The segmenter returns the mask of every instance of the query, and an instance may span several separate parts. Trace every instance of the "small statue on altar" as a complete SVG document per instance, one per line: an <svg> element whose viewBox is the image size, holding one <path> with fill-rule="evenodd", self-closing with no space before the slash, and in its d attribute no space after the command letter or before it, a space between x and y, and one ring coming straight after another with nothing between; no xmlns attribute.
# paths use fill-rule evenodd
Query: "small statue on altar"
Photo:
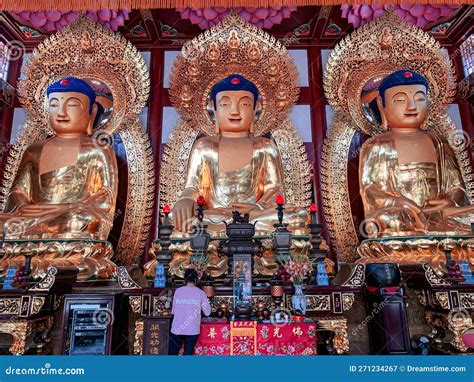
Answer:
<svg viewBox="0 0 474 382"><path fill-rule="evenodd" d="M195 143L189 159L185 187L179 199L173 207L173 223L177 231L190 233L195 207L195 200L199 194L205 197L205 222L212 232L224 231L223 221L231 219L235 210L250 215L251 222L257 221L257 231L271 232L276 218L274 197L285 194L282 165L277 146L271 139L261 136L253 137L253 128L259 104L259 92L255 84L239 74L233 74L214 85L211 91L211 106L214 111L217 135L200 138ZM285 216L291 230L304 230L308 219L307 213L304 208L287 205Z"/></svg>
<svg viewBox="0 0 474 382"><path fill-rule="evenodd" d="M471 234L469 215L474 212L474 206L470 205L461 172L454 153L448 142L442 137L433 132L422 130L428 111L428 82L424 76L409 70L400 70L386 77L379 86L378 106L386 132L373 137L366 142L361 150L359 168L361 193L365 213L367 233L373 237L382 236L408 236L439 233Z"/></svg>
<svg viewBox="0 0 474 382"><path fill-rule="evenodd" d="M33 143L24 153L12 186L7 198L5 211L0 214L0 223L6 238L23 239L73 238L106 239L112 226L117 190L117 165L114 152L111 147L98 144L91 138L93 125L97 112L96 97L95 93L88 83L78 78L68 77L51 84L47 89L49 122L55 133L53 137Z"/></svg>

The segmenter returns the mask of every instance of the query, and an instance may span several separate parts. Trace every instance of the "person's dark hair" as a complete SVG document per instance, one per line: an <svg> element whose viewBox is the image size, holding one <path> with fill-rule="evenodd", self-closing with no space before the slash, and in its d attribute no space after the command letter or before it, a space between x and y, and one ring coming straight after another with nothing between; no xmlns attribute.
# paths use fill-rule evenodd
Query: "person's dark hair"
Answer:
<svg viewBox="0 0 474 382"><path fill-rule="evenodd" d="M186 283L190 282L196 284L198 279L198 275L195 269L186 269L185 274L185 283Z"/></svg>

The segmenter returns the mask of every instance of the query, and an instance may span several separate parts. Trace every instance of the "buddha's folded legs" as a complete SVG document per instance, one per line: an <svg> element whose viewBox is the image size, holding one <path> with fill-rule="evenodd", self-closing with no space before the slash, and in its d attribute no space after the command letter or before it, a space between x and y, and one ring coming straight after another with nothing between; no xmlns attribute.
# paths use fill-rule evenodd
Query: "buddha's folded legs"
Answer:
<svg viewBox="0 0 474 382"><path fill-rule="evenodd" d="M288 229L294 233L299 234L306 232L306 225L310 223L308 213L300 207L290 206L286 206L284 212L284 217L283 222L288 224ZM276 208L257 211L250 213L251 222L256 222L256 228L257 232L270 232L275 230L274 224L278 222L277 213Z"/></svg>
<svg viewBox="0 0 474 382"><path fill-rule="evenodd" d="M367 237L374 238L378 236L393 235L418 235L416 221L411 211L407 209L392 207L380 209L366 218L363 225L361 227L361 233Z"/></svg>
<svg viewBox="0 0 474 382"><path fill-rule="evenodd" d="M461 216L457 218L447 218L440 221L430 221L429 230L433 232L448 233L454 233L460 235L468 235L472 234L472 230L470 225L469 216L464 219ZM462 220L467 220L467 221Z"/></svg>
<svg viewBox="0 0 474 382"><path fill-rule="evenodd" d="M434 214L423 220L427 223L424 227L420 227L415 218L414 212L406 208L389 207L380 209L375 213L371 214L366 220L362 230L368 237L373 238L383 236L413 236L437 233L445 233L449 232L455 234L471 234L471 228L469 224L465 222L460 218L443 218L442 213Z"/></svg>
<svg viewBox="0 0 474 382"><path fill-rule="evenodd" d="M111 225L110 219L100 212L92 208L79 207L77 208L66 209L58 212L45 214L39 217L27 217L16 214L0 214L0 228L5 234L5 239L44 239L65 238L106 239Z"/></svg>

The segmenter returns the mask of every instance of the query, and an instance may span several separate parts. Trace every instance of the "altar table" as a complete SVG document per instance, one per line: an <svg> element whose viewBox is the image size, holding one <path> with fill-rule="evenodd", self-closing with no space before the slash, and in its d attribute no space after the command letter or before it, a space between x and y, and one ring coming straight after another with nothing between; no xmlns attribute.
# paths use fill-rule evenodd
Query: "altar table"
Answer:
<svg viewBox="0 0 474 382"><path fill-rule="evenodd" d="M293 322L281 325L269 323L258 323L255 321L232 321L228 323L224 321L218 322L206 322L201 324L201 331L195 349L195 355L317 355L317 349L316 324L313 322Z"/></svg>

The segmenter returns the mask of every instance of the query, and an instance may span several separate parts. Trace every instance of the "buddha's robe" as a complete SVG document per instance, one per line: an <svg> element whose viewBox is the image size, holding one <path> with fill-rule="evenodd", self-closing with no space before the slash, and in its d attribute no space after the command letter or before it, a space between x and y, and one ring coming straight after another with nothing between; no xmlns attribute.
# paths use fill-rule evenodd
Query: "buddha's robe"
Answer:
<svg viewBox="0 0 474 382"><path fill-rule="evenodd" d="M28 147L23 156L15 179L8 196L4 213L0 214L0 225L8 238L84 238L106 240L112 225L118 186L116 155L111 147L96 147L91 138L83 137L79 144L76 164L58 168L40 175L39 166L42 152L48 140L37 142ZM39 205L54 205L59 206L61 210L33 217L22 216L19 212L19 208L26 205ZM56 158L60 162L62 158Z"/></svg>
<svg viewBox="0 0 474 382"><path fill-rule="evenodd" d="M189 160L185 188L194 190L193 199L200 195L205 197L205 221L209 226L209 230L214 232L225 231L223 220L232 221L232 211L238 208L232 208L232 203L246 203L251 204L255 207L249 212L251 222L257 221L256 228L258 232L268 232L274 230L273 224L278 221L275 200L277 195L285 196L282 166L277 146L269 139L264 137L253 137L253 152L250 163L235 171L219 171L219 137L205 137L196 141ZM286 205L284 221L289 224L288 229L299 231L304 230L308 217L304 208L296 206Z"/></svg>
<svg viewBox="0 0 474 382"><path fill-rule="evenodd" d="M444 218L442 213L432 213L426 217L427 225L423 230L415 226L414 211L404 206L397 206L395 202L397 198L405 198L414 202L420 207L425 207L428 200L450 199L458 207L470 205L466 194L464 182L454 153L447 141L435 134L426 132L432 140L436 153L437 163L417 163L399 164L396 143L392 133L388 132L372 138L364 144L361 151L359 164L360 190L363 202L366 220L377 225L378 236L419 235L430 233L447 233L470 234L470 225L466 224L469 220L469 216L459 216Z"/></svg>

